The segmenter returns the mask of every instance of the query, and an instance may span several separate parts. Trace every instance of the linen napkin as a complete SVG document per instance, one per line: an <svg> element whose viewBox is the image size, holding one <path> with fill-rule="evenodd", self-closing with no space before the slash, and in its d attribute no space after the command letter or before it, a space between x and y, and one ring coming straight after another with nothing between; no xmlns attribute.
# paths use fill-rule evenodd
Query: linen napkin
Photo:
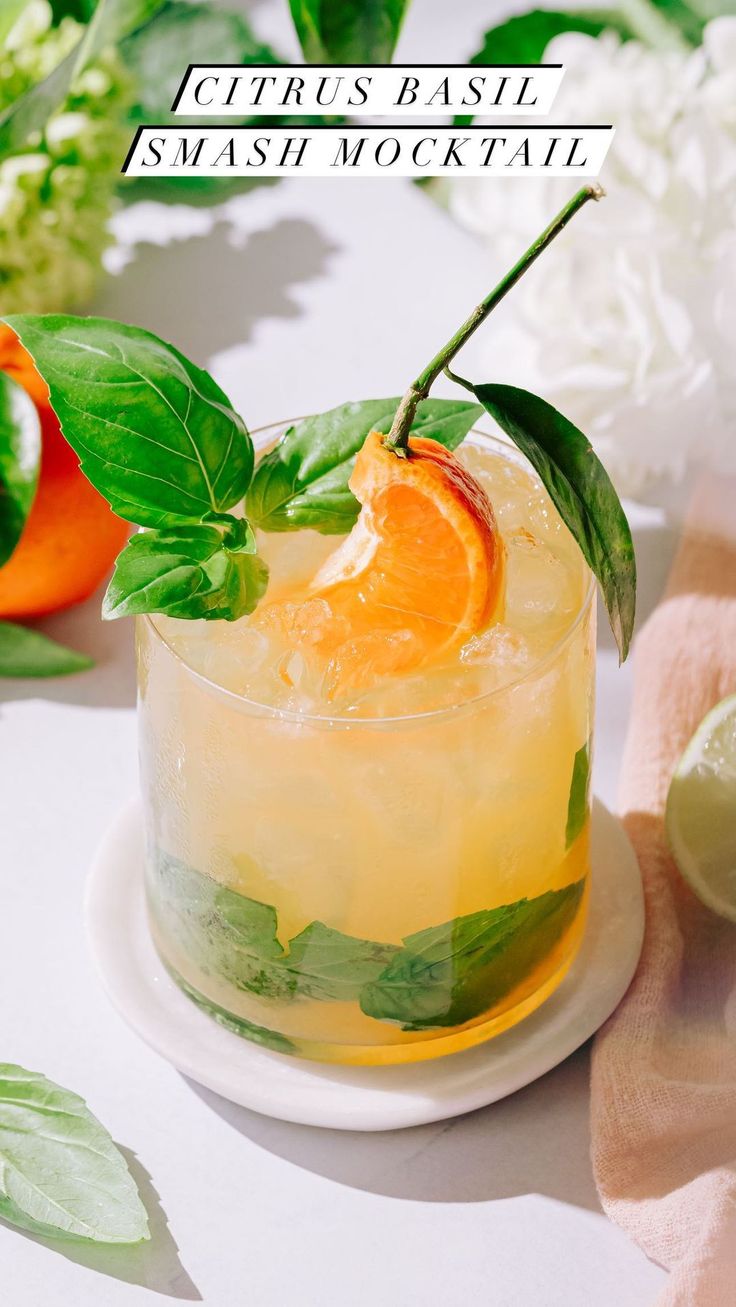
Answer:
<svg viewBox="0 0 736 1307"><path fill-rule="evenodd" d="M638 971L621 1005L595 1038L592 1068L592 1154L596 1181L605 1211L657 1262L672 1272L657 1307L736 1307L736 924L720 919L701 904L683 882L668 851L662 818L670 779L681 753L705 713L736 687L736 484L709 482L698 489L664 598L640 633L635 651L633 708L623 763L620 803L624 824L639 858L645 891L646 933Z"/></svg>

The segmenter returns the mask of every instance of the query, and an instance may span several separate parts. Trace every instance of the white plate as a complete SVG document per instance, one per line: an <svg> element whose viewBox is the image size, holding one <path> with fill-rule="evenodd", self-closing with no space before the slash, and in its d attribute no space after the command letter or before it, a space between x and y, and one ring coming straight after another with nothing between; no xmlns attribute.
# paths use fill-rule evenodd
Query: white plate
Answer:
<svg viewBox="0 0 736 1307"><path fill-rule="evenodd" d="M147 926L142 879L143 829L139 802L129 804L110 827L96 854L88 885L86 909L88 933L94 959L106 991L123 1018L153 1048L187 1076L240 1105L288 1121L330 1128L373 1131L407 1127L452 1117L493 1102L532 1082L563 1060L593 1034L619 1003L636 969L643 939L644 913L641 881L635 854L618 820L596 799L592 824L592 886L588 922L580 953L561 986L539 1009L511 1030L473 1049L425 1062L380 1068L346 1067L316 1063L267 1051L220 1027L189 1000L169 978L155 951Z"/></svg>

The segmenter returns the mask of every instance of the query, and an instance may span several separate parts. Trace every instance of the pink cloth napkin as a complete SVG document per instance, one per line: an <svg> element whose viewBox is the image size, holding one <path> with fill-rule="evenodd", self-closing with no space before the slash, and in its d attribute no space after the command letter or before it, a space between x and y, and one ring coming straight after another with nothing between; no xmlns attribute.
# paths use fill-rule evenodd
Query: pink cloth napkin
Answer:
<svg viewBox="0 0 736 1307"><path fill-rule="evenodd" d="M736 690L736 500L732 489L727 504L721 491L721 534L703 534L704 500L702 494L672 570L666 595L639 635L635 654L633 711L623 763L620 802L624 823L640 860L646 900L646 934L639 968L625 999L595 1039L592 1068L592 1150L594 1169L604 1209L653 1259L672 1272L657 1307L736 1307L736 925L720 919L700 904L681 879L665 844L663 813L670 778L680 754L703 716L717 701Z"/></svg>

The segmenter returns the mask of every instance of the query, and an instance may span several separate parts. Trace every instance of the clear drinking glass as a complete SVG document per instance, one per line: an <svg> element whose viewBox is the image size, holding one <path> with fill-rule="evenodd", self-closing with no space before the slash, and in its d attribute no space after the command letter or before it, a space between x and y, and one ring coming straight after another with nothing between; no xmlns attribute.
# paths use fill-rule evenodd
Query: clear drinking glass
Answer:
<svg viewBox="0 0 736 1307"><path fill-rule="evenodd" d="M173 977L191 998L225 1026L269 1048L318 1060L357 1064L388 1064L439 1056L479 1043L519 1022L556 988L573 960L583 932L589 868L589 774L594 688L595 610L593 580L581 564L578 599L553 647L501 687L427 711L395 711L402 692L398 684L390 716L321 715L270 706L225 688L177 653L166 622L148 617L138 619L141 762L147 838L146 882L151 928L158 951ZM518 463L505 443L473 435L479 449Z"/></svg>

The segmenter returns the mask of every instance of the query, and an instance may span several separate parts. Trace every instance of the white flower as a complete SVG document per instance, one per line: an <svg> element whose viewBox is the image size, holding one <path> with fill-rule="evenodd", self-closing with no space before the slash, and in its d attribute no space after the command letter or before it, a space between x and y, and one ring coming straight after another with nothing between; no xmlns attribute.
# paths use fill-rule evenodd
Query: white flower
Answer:
<svg viewBox="0 0 736 1307"><path fill-rule="evenodd" d="M607 33L597 39L569 33L550 43L544 58L565 64L567 70L552 115L557 122L614 123L616 135L602 175L608 198L586 207L537 264L512 297L527 345L521 358L516 345L510 379L528 385L530 374L543 393L588 434L623 494L646 495L660 479L680 480L696 463L705 462L725 472L736 468L736 19L720 18L707 25L703 46L695 52L657 52ZM495 179L455 182L449 203L456 217L487 240L493 252L493 274L500 274L570 196L570 179ZM493 378L501 378L499 350L491 332Z"/></svg>

